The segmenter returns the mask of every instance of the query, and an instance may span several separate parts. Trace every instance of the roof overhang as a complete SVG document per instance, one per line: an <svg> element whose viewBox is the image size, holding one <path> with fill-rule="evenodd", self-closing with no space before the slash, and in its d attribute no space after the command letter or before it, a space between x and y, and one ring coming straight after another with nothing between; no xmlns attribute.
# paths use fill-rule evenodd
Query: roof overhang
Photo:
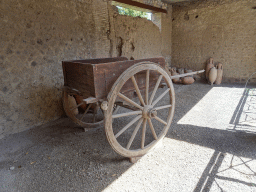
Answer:
<svg viewBox="0 0 256 192"><path fill-rule="evenodd" d="M147 12L154 12L152 13L156 12L167 13L167 10L165 9L150 5L138 2L139 1L125 0L115 0L113 1L112 2L113 6L114 5L123 7L137 10Z"/></svg>

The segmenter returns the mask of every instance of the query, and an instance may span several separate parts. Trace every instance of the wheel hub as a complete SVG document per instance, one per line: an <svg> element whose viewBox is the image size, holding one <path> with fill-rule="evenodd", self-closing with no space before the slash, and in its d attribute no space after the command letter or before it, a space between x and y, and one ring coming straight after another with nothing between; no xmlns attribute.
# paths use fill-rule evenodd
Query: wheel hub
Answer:
<svg viewBox="0 0 256 192"><path fill-rule="evenodd" d="M152 108L153 109L149 110L148 115L150 118L153 118L157 116L157 111L156 110Z"/></svg>
<svg viewBox="0 0 256 192"><path fill-rule="evenodd" d="M157 116L157 111L152 107L154 106L149 105L145 105L143 109L142 114L143 118L147 118L148 119L149 118L153 118Z"/></svg>

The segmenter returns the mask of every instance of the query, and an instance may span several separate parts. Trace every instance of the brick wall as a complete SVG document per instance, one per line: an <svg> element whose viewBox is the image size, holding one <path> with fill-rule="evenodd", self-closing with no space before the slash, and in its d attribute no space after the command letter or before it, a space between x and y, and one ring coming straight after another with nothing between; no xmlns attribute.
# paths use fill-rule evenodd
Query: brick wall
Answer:
<svg viewBox="0 0 256 192"><path fill-rule="evenodd" d="M172 59L172 66L191 68L195 70L199 70L205 68L205 62L209 57L213 57L215 62L221 62L224 67L224 81L233 82L239 82L244 83L251 74L256 71L256 10L252 8L256 6L256 2L253 0L227 0L211 1L201 3L184 3L174 6L173 7ZM256 82L256 78L255 75L252 81Z"/></svg>

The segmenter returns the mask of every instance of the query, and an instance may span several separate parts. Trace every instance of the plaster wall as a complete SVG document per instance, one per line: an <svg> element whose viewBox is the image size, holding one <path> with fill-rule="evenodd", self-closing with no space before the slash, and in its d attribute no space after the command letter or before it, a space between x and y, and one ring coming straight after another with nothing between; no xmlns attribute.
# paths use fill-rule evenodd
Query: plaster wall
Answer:
<svg viewBox="0 0 256 192"><path fill-rule="evenodd" d="M132 60L135 59L147 58L161 56L161 34L159 29L153 22L143 18L137 18L139 17L134 18L129 16L117 14L114 20L115 36L117 44L116 45L116 50L117 56L124 56Z"/></svg>
<svg viewBox="0 0 256 192"><path fill-rule="evenodd" d="M29 128L43 124L61 117L64 113L62 106L62 95L63 77L61 61L66 60L106 57L112 57L121 55L136 59L159 56L161 56L161 34L159 28L155 26L152 22L144 19L117 15L114 19L110 2L102 0L77 0L73 1L69 0L46 0L42 1L32 0L1 0L0 3L0 117L0 139L6 135L22 131ZM122 55L119 51L120 39L122 39Z"/></svg>
<svg viewBox="0 0 256 192"><path fill-rule="evenodd" d="M167 65L171 65L171 51L172 17L172 8L170 5L168 8L168 14L156 13L152 15L152 21L148 20L144 18L136 17L132 17L124 15L119 15L115 9L112 9L113 21L113 30L110 32L115 34L113 36L114 46L114 56L125 56L129 59L139 59L146 58L163 56L165 58Z"/></svg>
<svg viewBox="0 0 256 192"><path fill-rule="evenodd" d="M239 82L244 83L251 74L256 71L256 10L252 8L256 6L256 2L253 0L225 0L200 2L182 3L173 7L172 57L172 66L191 68L195 70L204 69L206 60L212 57L216 63L221 62L224 67L224 81L233 82ZM256 82L256 77L252 81Z"/></svg>
<svg viewBox="0 0 256 192"><path fill-rule="evenodd" d="M19 132L34 126L40 125L60 117L64 114L61 101L63 80L61 61L75 59L101 57L109 57L109 41L107 38L108 24L107 20L108 16L106 13L100 13L99 6L106 7L106 3L98 0L90 1L48 0L42 1L26 0L28 1L18 0L13 1L3 0L0 3L0 89L0 138L7 134Z"/></svg>

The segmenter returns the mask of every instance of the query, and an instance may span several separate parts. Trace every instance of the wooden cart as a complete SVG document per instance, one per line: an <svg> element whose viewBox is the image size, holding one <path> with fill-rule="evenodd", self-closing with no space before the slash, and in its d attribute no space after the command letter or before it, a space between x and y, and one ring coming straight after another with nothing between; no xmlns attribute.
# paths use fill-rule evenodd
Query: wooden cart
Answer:
<svg viewBox="0 0 256 192"><path fill-rule="evenodd" d="M108 140L113 149L122 156L129 157L138 157L143 155L151 149L159 141L165 136L170 126L174 114L175 102L175 94L170 74L165 65L165 61L162 57L138 60L129 60L123 56L116 58L108 58L67 61L63 61L64 84L63 103L66 114L77 124L87 129L95 128L105 124L105 132Z"/></svg>

